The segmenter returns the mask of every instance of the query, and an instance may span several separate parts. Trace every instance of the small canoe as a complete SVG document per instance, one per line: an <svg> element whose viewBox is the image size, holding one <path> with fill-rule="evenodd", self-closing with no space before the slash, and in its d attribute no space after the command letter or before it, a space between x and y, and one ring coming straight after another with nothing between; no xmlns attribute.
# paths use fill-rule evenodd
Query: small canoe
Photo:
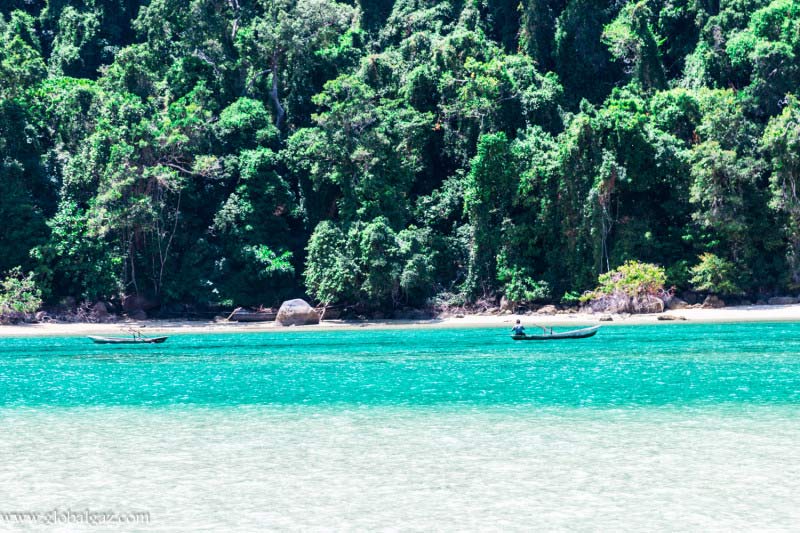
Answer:
<svg viewBox="0 0 800 533"><path fill-rule="evenodd" d="M97 344L157 344L164 343L168 337L139 338L125 337L109 337L89 336L88 338Z"/></svg>
<svg viewBox="0 0 800 533"><path fill-rule="evenodd" d="M271 309L267 310L260 310L256 311L239 308L237 308L229 315L227 320L241 322L256 322L275 321L278 312Z"/></svg>
<svg viewBox="0 0 800 533"><path fill-rule="evenodd" d="M552 332L543 334L527 335L512 335L512 340L551 340L587 338L595 335L601 326L596 326L563 332Z"/></svg>

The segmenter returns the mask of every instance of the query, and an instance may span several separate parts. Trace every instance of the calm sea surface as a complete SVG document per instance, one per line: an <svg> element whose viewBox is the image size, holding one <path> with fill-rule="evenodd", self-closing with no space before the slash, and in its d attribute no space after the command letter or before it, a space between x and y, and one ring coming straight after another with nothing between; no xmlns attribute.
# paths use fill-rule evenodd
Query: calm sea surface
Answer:
<svg viewBox="0 0 800 533"><path fill-rule="evenodd" d="M800 529L800 324L608 326L591 339L542 343L511 341L505 329L390 330L174 335L165 344L150 346L100 346L84 338L0 339L0 530L249 531L263 529L517 530L530 529L729 530L735 528ZM3 512L149 511L150 524L112 526L19 524Z"/></svg>

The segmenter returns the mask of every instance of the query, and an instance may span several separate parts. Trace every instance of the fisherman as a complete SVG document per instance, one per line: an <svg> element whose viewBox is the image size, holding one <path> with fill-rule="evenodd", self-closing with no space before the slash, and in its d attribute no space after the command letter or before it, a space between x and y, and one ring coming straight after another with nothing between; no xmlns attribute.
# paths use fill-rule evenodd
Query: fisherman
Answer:
<svg viewBox="0 0 800 533"><path fill-rule="evenodd" d="M512 329L513 336L514 335L523 336L525 335L525 330L524 326L522 326L520 321L518 318L515 325Z"/></svg>

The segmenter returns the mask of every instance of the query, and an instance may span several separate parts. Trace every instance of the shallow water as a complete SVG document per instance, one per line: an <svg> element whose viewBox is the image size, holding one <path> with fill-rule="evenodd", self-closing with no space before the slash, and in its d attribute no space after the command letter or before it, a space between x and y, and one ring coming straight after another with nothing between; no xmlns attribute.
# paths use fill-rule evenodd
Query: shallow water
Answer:
<svg viewBox="0 0 800 533"><path fill-rule="evenodd" d="M190 531L243 531L259 529L409 529L413 530L567 528L576 529L729 529L743 527L794 528L800 523L800 324L606 326L592 339L546 343L511 341L504 330L482 329L305 332L176 336L157 346L99 346L81 338L1 339L0 348L0 528L27 529L34 525L3 522L2 511L103 510L150 512L150 524L117 526L125 530ZM56 525L55 530L82 529L74 523Z"/></svg>

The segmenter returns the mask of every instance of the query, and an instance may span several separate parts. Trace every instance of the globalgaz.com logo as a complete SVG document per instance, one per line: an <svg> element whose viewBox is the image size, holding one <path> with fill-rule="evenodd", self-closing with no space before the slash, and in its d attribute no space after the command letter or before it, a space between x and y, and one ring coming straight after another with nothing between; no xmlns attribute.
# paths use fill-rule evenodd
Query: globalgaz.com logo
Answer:
<svg viewBox="0 0 800 533"><path fill-rule="evenodd" d="M112 510L98 511L87 509L79 510L55 508L51 510L41 511L34 510L12 511L0 510L0 523L53 525L80 524L93 526L98 525L109 526L118 525L149 524L151 520L150 512L134 510L121 512Z"/></svg>

